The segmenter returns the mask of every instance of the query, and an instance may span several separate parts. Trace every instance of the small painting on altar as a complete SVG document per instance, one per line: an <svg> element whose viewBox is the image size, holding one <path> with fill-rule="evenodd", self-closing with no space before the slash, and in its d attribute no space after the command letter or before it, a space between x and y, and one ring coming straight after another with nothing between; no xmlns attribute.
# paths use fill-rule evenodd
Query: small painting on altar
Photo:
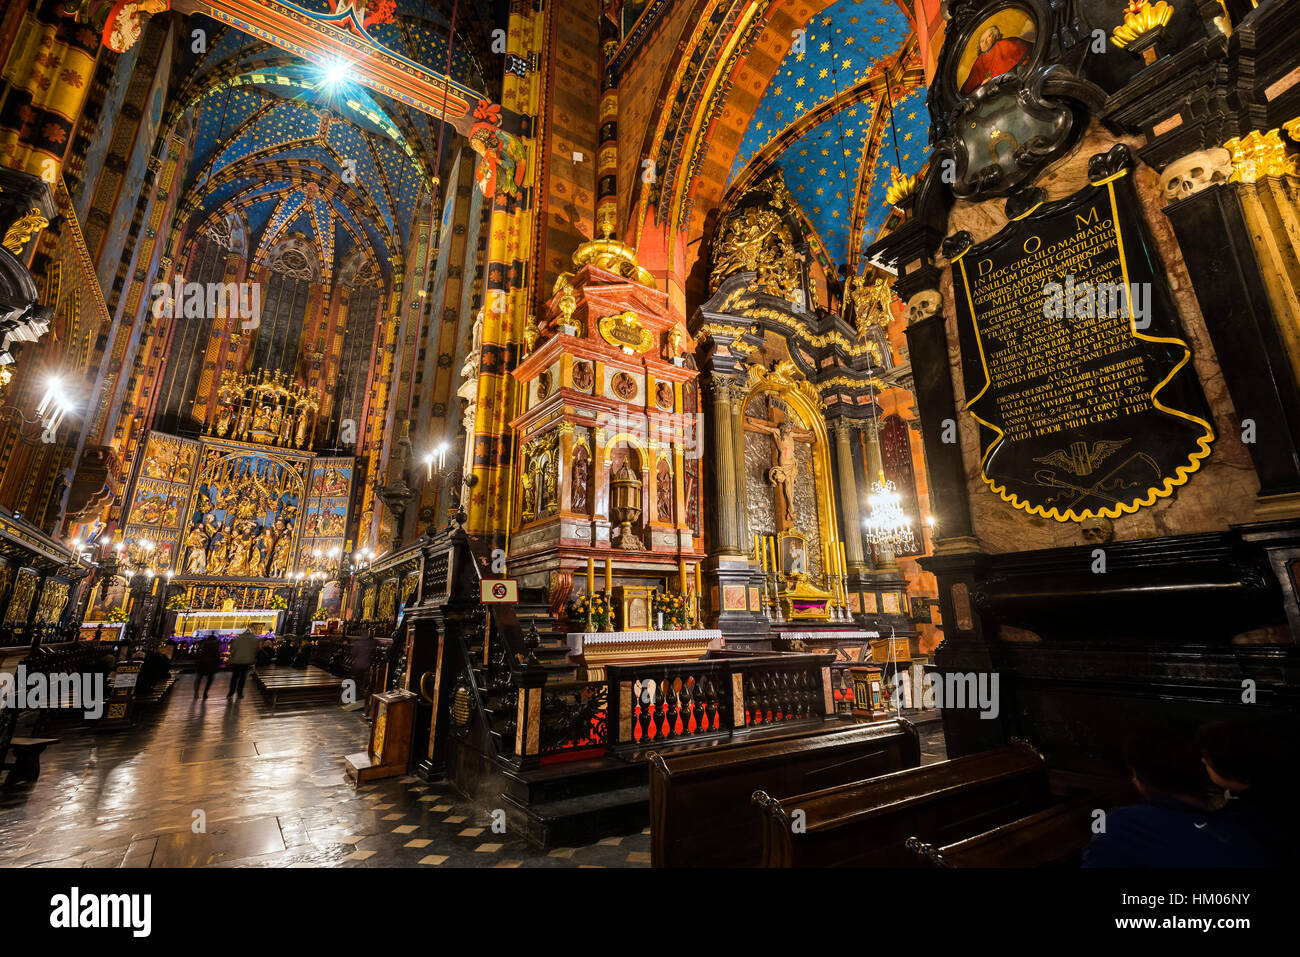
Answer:
<svg viewBox="0 0 1300 957"><path fill-rule="evenodd" d="M781 540L781 568L784 575L808 574L808 553L807 544L802 535L798 533L786 533Z"/></svg>

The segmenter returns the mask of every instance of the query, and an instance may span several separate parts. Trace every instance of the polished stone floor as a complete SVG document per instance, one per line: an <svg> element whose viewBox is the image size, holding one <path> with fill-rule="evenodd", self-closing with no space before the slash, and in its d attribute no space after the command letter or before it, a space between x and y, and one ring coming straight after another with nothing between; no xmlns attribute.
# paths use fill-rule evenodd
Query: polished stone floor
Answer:
<svg viewBox="0 0 1300 957"><path fill-rule="evenodd" d="M193 699L193 676L183 676L158 708L127 731L85 732L68 722L47 732L62 740L45 752L37 785L0 793L0 866L117 867L223 866L512 867L649 866L648 832L610 837L588 847L541 850L523 840L491 831L491 810L467 801L449 787L404 777L375 782L356 792L344 777L344 754L361 750L367 733L362 714L319 703L296 708L282 701L273 715L250 680L243 701L227 702L225 673L218 675L207 702Z"/></svg>
<svg viewBox="0 0 1300 957"><path fill-rule="evenodd" d="M93 733L68 722L47 732L62 739L45 752L37 785L0 792L0 866L115 867L267 866L274 867L516 867L649 866L649 830L604 839L586 847L541 850L518 837L492 833L491 809L465 800L446 784L427 784L415 778L388 779L354 790L345 777L343 755L360 750L367 735L362 713L324 704L296 706L282 702L273 714L250 680L243 701L226 700L227 675L220 674L207 701L193 698L193 676L182 676L165 700L126 731ZM936 722L922 727L922 763L943 760L943 740Z"/></svg>

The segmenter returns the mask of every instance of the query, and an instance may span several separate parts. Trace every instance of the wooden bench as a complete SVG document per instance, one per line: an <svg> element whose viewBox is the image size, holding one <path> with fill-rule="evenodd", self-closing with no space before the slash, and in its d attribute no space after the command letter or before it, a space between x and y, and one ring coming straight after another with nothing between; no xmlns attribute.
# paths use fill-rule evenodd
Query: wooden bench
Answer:
<svg viewBox="0 0 1300 957"><path fill-rule="evenodd" d="M177 681L178 673L175 669L171 670L156 683L151 690L143 694L137 693L134 700L137 705L151 704L159 704Z"/></svg>
<svg viewBox="0 0 1300 957"><path fill-rule="evenodd" d="M795 793L844 783L919 765L918 733L907 721L892 720L870 723L832 726L817 733L667 756L653 752L649 756L652 867L728 866L757 867L762 859L762 825L747 807L754 790L764 788L780 793Z"/></svg>
<svg viewBox="0 0 1300 957"><path fill-rule="evenodd" d="M937 867L960 868L995 868L1076 867L1081 863L1083 849L1092 836L1090 825L1097 801L1084 797L1045 809L1013 822L941 847L926 843L913 836L906 845L923 860Z"/></svg>
<svg viewBox="0 0 1300 957"><path fill-rule="evenodd" d="M40 756L46 747L59 741L59 738L42 738L13 736L9 745L14 759L0 764L0 769L7 769L9 773L4 786L26 781L34 782L38 779L40 771Z"/></svg>
<svg viewBox="0 0 1300 957"><path fill-rule="evenodd" d="M341 679L316 666L301 668L274 665L265 667L256 667L253 672L255 680L269 700L273 713L280 697L297 701L312 701L341 700Z"/></svg>
<svg viewBox="0 0 1300 957"><path fill-rule="evenodd" d="M762 820L764 867L920 866L923 860L906 846L909 838L941 847L1018 820L1050 807L1053 799L1044 760L1031 749L1018 745L779 799L759 790L752 796Z"/></svg>

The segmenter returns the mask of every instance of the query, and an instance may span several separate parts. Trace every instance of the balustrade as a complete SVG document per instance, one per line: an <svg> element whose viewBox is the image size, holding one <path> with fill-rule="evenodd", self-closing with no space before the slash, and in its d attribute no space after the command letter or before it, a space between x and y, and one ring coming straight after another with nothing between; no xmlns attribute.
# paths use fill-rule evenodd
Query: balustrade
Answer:
<svg viewBox="0 0 1300 957"><path fill-rule="evenodd" d="M621 751L661 748L696 741L723 740L784 723L820 721L833 713L829 669L833 655L781 653L738 656L724 653L692 661L630 663L606 667L611 699L611 748Z"/></svg>

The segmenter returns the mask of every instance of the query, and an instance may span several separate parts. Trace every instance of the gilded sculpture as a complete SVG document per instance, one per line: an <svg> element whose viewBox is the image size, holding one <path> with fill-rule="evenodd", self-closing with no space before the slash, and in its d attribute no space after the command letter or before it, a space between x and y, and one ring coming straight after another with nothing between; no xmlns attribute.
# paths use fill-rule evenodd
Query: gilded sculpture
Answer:
<svg viewBox="0 0 1300 957"><path fill-rule="evenodd" d="M893 292L889 281L882 277L868 283L866 276L854 276L850 279L847 297L853 308L853 316L859 335L859 340L865 340L872 326L886 327L892 318L891 304L893 299Z"/></svg>

